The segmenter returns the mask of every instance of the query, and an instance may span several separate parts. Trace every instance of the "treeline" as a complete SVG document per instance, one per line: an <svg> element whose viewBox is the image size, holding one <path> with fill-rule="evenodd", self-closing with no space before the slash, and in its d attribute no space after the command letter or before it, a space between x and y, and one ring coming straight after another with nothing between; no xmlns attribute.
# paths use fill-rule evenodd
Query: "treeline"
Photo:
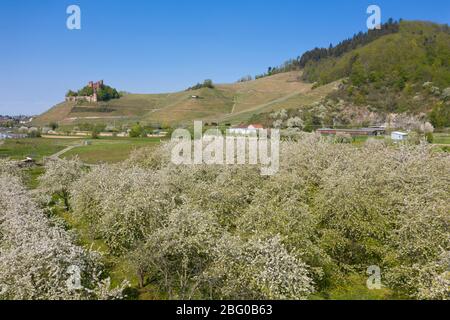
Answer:
<svg viewBox="0 0 450 320"><path fill-rule="evenodd" d="M96 91L98 101L107 101L120 98L121 95L119 93L116 89L106 85L104 85ZM94 92L93 88L89 86L85 86L85 87L75 92L76 91L69 90L66 95L66 97L87 96L91 96L95 93Z"/></svg>
<svg viewBox="0 0 450 320"><path fill-rule="evenodd" d="M205 79L203 83L198 83L195 85L191 87L190 87L185 91L189 91L198 90L204 88L208 88L212 89L215 88L215 87L212 80L208 79L206 81Z"/></svg>
<svg viewBox="0 0 450 320"><path fill-rule="evenodd" d="M305 67L309 62L315 62L332 57L339 57L357 48L370 43L386 35L399 32L399 25L402 20L400 18L400 22L394 20L390 18L387 23L381 25L381 29L370 30L367 32L360 32L356 34L351 38L345 40L334 46L332 44L327 48L315 48L294 59L286 61L283 65L276 67L269 67L267 72L256 76L256 79L280 73L298 70Z"/></svg>
<svg viewBox="0 0 450 320"><path fill-rule="evenodd" d="M334 46L330 44L329 48L316 48L305 53L298 59L294 60L294 64L298 64L297 67L304 67L311 61L320 61L320 60L332 57L338 57L357 48L373 42L383 36L390 34L399 32L399 23L391 18L387 23L381 25L381 29L374 29L367 32L360 32L352 37L341 42L338 45Z"/></svg>
<svg viewBox="0 0 450 320"><path fill-rule="evenodd" d="M396 33L381 38L369 44L354 50L337 58L332 57L312 63L308 63L303 70L302 78L309 82L317 82L317 85L324 85L340 79L344 79L338 90L328 96L337 101L342 100L358 106L370 106L371 111L393 112L398 113L409 112L418 113L430 111L437 104L443 104L444 108L448 108L448 93L450 85L450 35L448 26L425 22L412 22L402 21L400 25L400 31ZM433 123L437 128L443 124Z"/></svg>

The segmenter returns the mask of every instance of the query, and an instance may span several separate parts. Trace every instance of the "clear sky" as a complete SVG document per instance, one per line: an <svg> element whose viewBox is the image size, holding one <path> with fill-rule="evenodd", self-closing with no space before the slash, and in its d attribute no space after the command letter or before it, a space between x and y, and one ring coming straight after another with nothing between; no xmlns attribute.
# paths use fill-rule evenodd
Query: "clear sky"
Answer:
<svg viewBox="0 0 450 320"><path fill-rule="evenodd" d="M104 79L106 83L118 89L138 93L153 93L177 91L210 77L215 83L233 82L247 74L254 75L266 71L268 66L275 66L316 46L327 46L349 37L357 32L366 30L367 8L371 3L381 6L383 22L390 17L395 19L426 20L442 23L450 23L450 0L430 0L426 1L402 0L320 0L310 1L290 0L85 0L0 0L0 114L37 114L62 101L67 89L79 89L90 80ZM81 7L81 30L68 30L66 26L66 8L73 3Z"/></svg>

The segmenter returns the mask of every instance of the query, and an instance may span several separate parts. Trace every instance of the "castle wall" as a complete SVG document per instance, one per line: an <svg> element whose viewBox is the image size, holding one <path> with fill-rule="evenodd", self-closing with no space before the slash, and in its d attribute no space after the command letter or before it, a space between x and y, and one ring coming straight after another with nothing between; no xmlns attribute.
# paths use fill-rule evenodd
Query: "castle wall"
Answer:
<svg viewBox="0 0 450 320"><path fill-rule="evenodd" d="M104 85L104 84L103 80L101 80L97 82L90 81L88 84L89 87L93 89L94 94L91 96L82 96L66 97L65 100L67 102L75 102L84 100L90 103L94 103L98 102L97 90L101 89Z"/></svg>

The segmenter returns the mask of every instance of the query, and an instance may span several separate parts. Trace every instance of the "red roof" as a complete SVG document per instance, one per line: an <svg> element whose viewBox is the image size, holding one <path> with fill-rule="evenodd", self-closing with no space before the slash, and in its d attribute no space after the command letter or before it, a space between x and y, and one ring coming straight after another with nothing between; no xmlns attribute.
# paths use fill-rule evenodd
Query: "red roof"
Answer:
<svg viewBox="0 0 450 320"><path fill-rule="evenodd" d="M250 124L249 127L252 126L257 129L264 129L264 126L261 124Z"/></svg>

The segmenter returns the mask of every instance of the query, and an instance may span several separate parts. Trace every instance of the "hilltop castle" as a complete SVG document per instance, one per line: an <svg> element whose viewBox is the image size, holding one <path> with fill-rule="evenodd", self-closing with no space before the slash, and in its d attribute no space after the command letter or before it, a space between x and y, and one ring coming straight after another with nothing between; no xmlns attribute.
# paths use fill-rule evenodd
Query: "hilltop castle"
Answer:
<svg viewBox="0 0 450 320"><path fill-rule="evenodd" d="M93 94L89 96L69 96L64 99L68 102L76 102L80 100L86 100L86 101L91 103L96 102L98 102L98 97L97 93L99 89L103 88L104 84L103 80L96 82L91 81L88 83L88 87L92 88L93 92Z"/></svg>

